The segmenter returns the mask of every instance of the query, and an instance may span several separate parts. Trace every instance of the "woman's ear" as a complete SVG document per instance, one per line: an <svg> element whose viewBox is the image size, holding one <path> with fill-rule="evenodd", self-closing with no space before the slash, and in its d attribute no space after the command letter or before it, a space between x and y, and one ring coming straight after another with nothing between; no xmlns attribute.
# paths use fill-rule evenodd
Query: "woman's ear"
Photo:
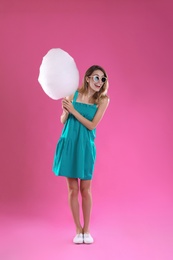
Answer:
<svg viewBox="0 0 173 260"><path fill-rule="evenodd" d="M89 81L89 77L86 77L86 81L88 84Z"/></svg>

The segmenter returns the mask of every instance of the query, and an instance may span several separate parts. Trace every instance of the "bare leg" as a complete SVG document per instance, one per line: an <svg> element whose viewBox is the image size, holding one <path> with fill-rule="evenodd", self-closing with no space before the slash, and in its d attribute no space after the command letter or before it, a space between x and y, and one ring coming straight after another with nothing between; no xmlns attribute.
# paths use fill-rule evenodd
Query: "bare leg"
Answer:
<svg viewBox="0 0 173 260"><path fill-rule="evenodd" d="M84 221L83 233L89 233L89 227L91 211L92 203L91 186L91 180L81 180L80 184L80 188L82 199L82 206Z"/></svg>
<svg viewBox="0 0 173 260"><path fill-rule="evenodd" d="M79 205L78 198L79 190L78 179L71 178L67 178L68 192L68 194L69 202L73 217L76 227L76 233L82 233L82 227L80 222Z"/></svg>

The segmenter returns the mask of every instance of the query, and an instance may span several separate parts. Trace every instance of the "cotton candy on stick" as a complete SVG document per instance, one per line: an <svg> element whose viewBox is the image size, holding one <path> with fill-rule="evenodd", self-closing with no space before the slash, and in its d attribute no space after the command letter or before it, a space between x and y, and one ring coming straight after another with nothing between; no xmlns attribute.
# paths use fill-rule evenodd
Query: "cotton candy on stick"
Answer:
<svg viewBox="0 0 173 260"><path fill-rule="evenodd" d="M49 50L47 54L44 56L41 64L40 69L38 80L44 91L49 97L56 100L70 95L74 93L77 89L79 84L79 73L76 64L74 60L68 53L63 50L59 48L56 48Z"/></svg>

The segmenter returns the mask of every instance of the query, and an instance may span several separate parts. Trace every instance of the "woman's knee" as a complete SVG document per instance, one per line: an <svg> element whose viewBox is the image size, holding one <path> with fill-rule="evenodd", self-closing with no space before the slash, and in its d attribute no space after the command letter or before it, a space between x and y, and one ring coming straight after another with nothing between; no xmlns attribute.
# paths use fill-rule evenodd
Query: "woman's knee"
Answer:
<svg viewBox="0 0 173 260"><path fill-rule="evenodd" d="M91 189L87 187L83 187L85 188L81 188L80 192L81 190L81 194L82 198L89 198L91 195Z"/></svg>
<svg viewBox="0 0 173 260"><path fill-rule="evenodd" d="M80 190L82 198L86 198L91 197L91 181L81 181L80 186Z"/></svg>
<svg viewBox="0 0 173 260"><path fill-rule="evenodd" d="M77 180L68 180L68 190L70 197L74 197L78 196L79 192L79 188Z"/></svg>
<svg viewBox="0 0 173 260"><path fill-rule="evenodd" d="M72 197L77 197L79 193L79 188L77 188L72 186L70 187L69 188L69 195Z"/></svg>

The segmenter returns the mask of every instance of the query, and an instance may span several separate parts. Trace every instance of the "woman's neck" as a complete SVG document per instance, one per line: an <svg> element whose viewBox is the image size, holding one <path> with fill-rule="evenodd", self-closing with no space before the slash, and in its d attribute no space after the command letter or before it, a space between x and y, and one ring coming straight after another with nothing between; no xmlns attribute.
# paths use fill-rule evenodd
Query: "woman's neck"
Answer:
<svg viewBox="0 0 173 260"><path fill-rule="evenodd" d="M95 91L90 88L89 87L86 93L86 95L89 99L90 98L94 95Z"/></svg>
<svg viewBox="0 0 173 260"><path fill-rule="evenodd" d="M81 101L87 103L92 103L92 96L94 95L95 91L88 89L86 92L81 95Z"/></svg>

